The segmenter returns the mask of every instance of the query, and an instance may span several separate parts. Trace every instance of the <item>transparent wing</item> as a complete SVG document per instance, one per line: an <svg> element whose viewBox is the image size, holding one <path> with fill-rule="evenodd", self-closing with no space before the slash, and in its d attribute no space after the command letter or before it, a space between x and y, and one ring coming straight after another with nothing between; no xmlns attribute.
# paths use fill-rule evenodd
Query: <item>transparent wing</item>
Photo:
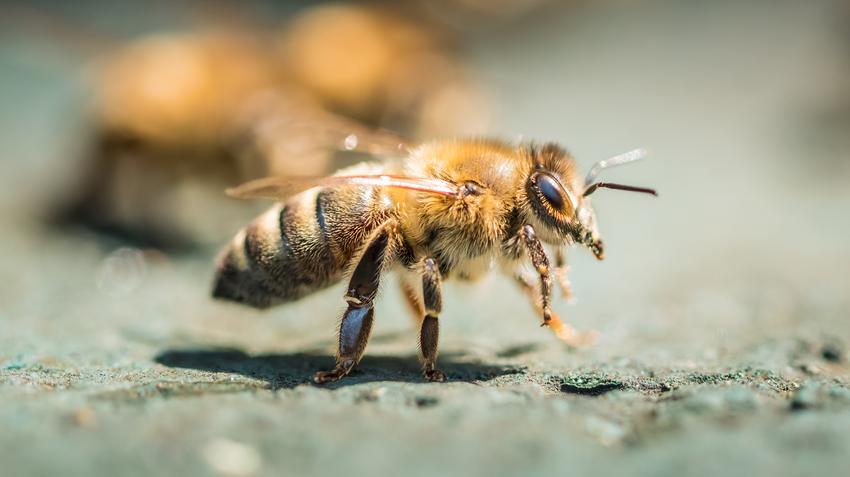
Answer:
<svg viewBox="0 0 850 477"><path fill-rule="evenodd" d="M268 198L281 200L314 187L330 187L357 186L398 188L435 194L450 197L457 197L459 194L457 185L447 181L431 178L421 178L391 175L353 175L349 176L303 177L271 177L255 180L227 190L226 193L232 197L241 199L260 198Z"/></svg>
<svg viewBox="0 0 850 477"><path fill-rule="evenodd" d="M407 155L412 147L412 142L388 130L369 128L354 120L319 110L311 120L292 123L288 127L292 133L299 133L308 134L316 140L314 147L321 147L335 150L359 152L378 156L393 157L402 157Z"/></svg>
<svg viewBox="0 0 850 477"><path fill-rule="evenodd" d="M338 151L357 152L387 158L405 157L413 146L413 142L388 130L371 128L355 120L331 113L312 102L293 94L284 95L266 92L251 102L240 119L238 128L242 152L260 157L266 164L265 170L268 175L319 175L327 173L331 156Z"/></svg>

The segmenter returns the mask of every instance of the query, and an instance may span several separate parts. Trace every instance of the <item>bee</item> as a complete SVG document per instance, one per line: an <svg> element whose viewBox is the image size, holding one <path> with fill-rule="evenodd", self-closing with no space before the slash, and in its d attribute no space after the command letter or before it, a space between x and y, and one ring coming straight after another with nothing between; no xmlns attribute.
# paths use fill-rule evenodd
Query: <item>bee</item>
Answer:
<svg viewBox="0 0 850 477"><path fill-rule="evenodd" d="M567 291L562 250L572 244L588 248L598 260L604 259L604 250L590 196L599 189L606 188L658 195L652 189L596 181L597 174L606 168L639 160L645 152L637 150L596 163L586 178L581 178L574 158L558 144L511 143L493 139L443 140L414 144L385 132L371 136L347 135L340 148L365 152L396 150L398 158L358 164L326 177L267 177L228 190L229 195L239 198L265 197L280 201L244 228L219 255L212 296L262 308L293 301L349 277L344 299L347 305L338 329L338 346L335 368L315 373L315 383L333 382L347 376L362 358L372 328L376 296L382 276L389 270L398 270L411 305L420 318L419 347L424 377L430 381L445 381L446 375L437 368L439 317L442 311L441 284L448 279L475 280L496 265L512 275L533 300L545 326L570 345L579 345L593 338L566 325L552 310L553 269ZM532 282L520 272L525 260L530 261L536 276ZM543 244L558 250L554 267Z"/></svg>
<svg viewBox="0 0 850 477"><path fill-rule="evenodd" d="M89 75L92 100L87 145L80 158L86 164L55 200L55 222L81 225L127 240L173 252L204 246L234 226L222 217L239 213L247 204L216 203L234 212L207 217L189 213L198 199L208 203L221 200L220 190L228 184L285 170L291 174L324 174L341 155L328 150L310 150L311 140L301 133L305 123L322 120L325 109L371 125L390 120L396 127L425 134L461 131L486 123L489 100L467 65L459 59L451 30L421 19L421 15L406 7L305 2L304 8L275 29L236 21L225 25L205 24L184 32L150 34L126 44L100 41L92 44L100 54ZM464 112L444 119L446 108ZM68 24L60 31L74 34L76 25ZM66 44L73 39L60 36L56 44Z"/></svg>

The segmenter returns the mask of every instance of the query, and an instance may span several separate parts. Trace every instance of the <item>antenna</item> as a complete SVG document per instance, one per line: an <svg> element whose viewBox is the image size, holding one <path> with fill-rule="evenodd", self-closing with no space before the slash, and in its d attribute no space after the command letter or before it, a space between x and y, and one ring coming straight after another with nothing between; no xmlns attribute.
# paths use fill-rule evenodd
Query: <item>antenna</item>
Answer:
<svg viewBox="0 0 850 477"><path fill-rule="evenodd" d="M641 148L623 153L610 158L599 161L590 169L585 181L586 185L592 184L600 172L604 169L629 163L640 160L646 157L648 153L645 149Z"/></svg>
<svg viewBox="0 0 850 477"><path fill-rule="evenodd" d="M584 197L587 197L599 188L606 188L627 191L642 193L658 196L657 192L654 189L613 183L601 182L596 182L588 187L583 194Z"/></svg>

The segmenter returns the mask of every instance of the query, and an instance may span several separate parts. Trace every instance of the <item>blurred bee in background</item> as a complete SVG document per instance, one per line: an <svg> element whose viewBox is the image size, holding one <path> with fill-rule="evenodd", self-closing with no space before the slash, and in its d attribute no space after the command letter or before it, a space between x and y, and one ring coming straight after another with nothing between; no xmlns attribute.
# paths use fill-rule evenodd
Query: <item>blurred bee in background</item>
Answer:
<svg viewBox="0 0 850 477"><path fill-rule="evenodd" d="M303 10L278 31L232 26L202 32L152 35L111 52L97 69L94 83L93 134L90 167L60 215L133 240L166 249L220 240L229 224L244 213L244 206L219 200L219 191L227 185L253 177L278 174L327 174L340 155L302 140L301 127L327 122L326 110L373 126L391 122L395 128L422 134L440 134L467 124L486 124L488 101L458 58L447 31L408 17L402 11L367 6L325 5ZM194 212L201 206L221 209L216 219L206 220ZM356 132L356 122L344 126ZM450 106L456 114L445 114Z"/></svg>
<svg viewBox="0 0 850 477"><path fill-rule="evenodd" d="M437 367L439 317L442 307L441 282L448 279L475 280L496 265L514 275L542 314L542 323L568 344L576 346L592 341L592 336L574 331L552 312L552 265L543 244L559 249L575 244L586 247L601 261L605 253L589 196L602 187L653 194L654 190L596 181L596 176L602 169L640 159L644 153L638 150L597 163L586 178L581 178L573 157L556 144L515 144L489 139L436 141L414 145L384 131L368 137L338 132L348 146L368 152L378 145L380 150L397 150L397 159L362 163L325 178L275 176L246 183L228 192L238 198L266 197L282 201L241 230L219 257L212 296L262 308L292 301L349 277L345 300L348 306L340 322L336 367L315 374L316 383L335 381L347 375L361 359L372 328L374 302L384 271L399 270L410 303L421 321L419 341L425 378L440 382L447 378ZM517 272L524 256L532 262L540 288Z"/></svg>

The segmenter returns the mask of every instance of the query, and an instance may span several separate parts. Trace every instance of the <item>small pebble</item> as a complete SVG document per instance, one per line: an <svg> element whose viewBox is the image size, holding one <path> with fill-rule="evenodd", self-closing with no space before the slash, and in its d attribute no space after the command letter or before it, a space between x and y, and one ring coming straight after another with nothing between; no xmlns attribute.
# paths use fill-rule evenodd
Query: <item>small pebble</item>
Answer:
<svg viewBox="0 0 850 477"><path fill-rule="evenodd" d="M417 396L414 401L416 407L421 408L426 408L436 406L439 402L439 398L432 396Z"/></svg>
<svg viewBox="0 0 850 477"><path fill-rule="evenodd" d="M72 418L73 421L77 426L89 428L94 427L96 423L96 414L93 409L87 407L83 407L74 411Z"/></svg>
<svg viewBox="0 0 850 477"><path fill-rule="evenodd" d="M384 387L378 387L380 388L371 389L364 392L357 397L356 401L374 402L378 401L387 393L387 389Z"/></svg>
<svg viewBox="0 0 850 477"><path fill-rule="evenodd" d="M622 441L626 435L626 431L620 424L597 416L588 416L585 421L585 426L588 432L596 438L602 445L609 446L614 445Z"/></svg>
<svg viewBox="0 0 850 477"><path fill-rule="evenodd" d="M820 405L819 386L815 385L807 384L801 387L795 394L791 401L791 410L804 410L813 408Z"/></svg>
<svg viewBox="0 0 850 477"><path fill-rule="evenodd" d="M807 374L812 375L818 375L822 373L822 369L818 365L811 363L803 363L800 367L801 371Z"/></svg>
<svg viewBox="0 0 850 477"><path fill-rule="evenodd" d="M204 458L212 470L222 475L236 477L246 477L256 474L260 469L262 465L262 459L258 451L254 448L245 444L224 438L220 438L212 441L205 446L202 452Z"/></svg>
<svg viewBox="0 0 850 477"><path fill-rule="evenodd" d="M821 355L824 360L832 362L839 362L843 361L844 357L844 352L842 347L837 343L828 343L823 346L821 350Z"/></svg>

